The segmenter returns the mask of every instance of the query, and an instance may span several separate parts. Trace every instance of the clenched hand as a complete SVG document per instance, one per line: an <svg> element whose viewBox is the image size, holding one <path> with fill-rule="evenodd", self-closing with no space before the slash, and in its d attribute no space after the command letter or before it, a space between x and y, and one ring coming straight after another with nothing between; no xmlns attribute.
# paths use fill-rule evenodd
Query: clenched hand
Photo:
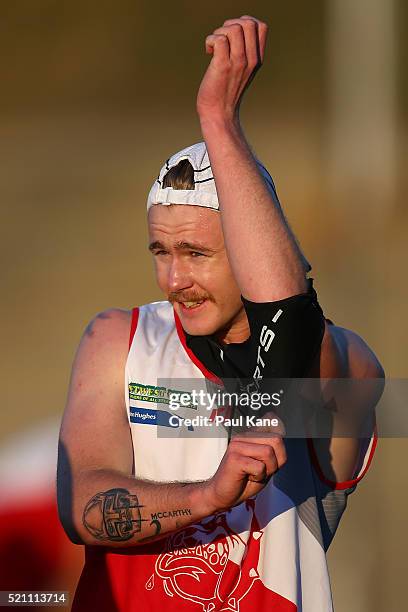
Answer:
<svg viewBox="0 0 408 612"><path fill-rule="evenodd" d="M238 119L240 105L244 92L249 85L263 61L266 43L268 27L265 23L253 17L245 15L240 18L226 20L223 25L206 38L205 45L207 54L212 54L212 58L200 86L197 98L197 110L201 120L207 118L230 121Z"/></svg>

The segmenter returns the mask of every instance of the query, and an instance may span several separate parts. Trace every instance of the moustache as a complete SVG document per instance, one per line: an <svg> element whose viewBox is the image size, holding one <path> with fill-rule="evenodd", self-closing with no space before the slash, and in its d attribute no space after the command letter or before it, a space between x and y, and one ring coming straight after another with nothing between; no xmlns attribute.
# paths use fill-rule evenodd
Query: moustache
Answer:
<svg viewBox="0 0 408 612"><path fill-rule="evenodd" d="M168 301L172 304L176 302L197 302L207 300L214 301L212 296L208 293L204 294L199 294L196 292L173 292L168 295Z"/></svg>

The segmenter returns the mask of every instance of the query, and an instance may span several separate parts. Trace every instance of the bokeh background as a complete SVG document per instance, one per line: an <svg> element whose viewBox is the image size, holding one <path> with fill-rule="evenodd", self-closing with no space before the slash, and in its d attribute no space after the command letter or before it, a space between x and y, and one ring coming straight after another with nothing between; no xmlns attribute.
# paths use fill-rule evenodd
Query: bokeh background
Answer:
<svg viewBox="0 0 408 612"><path fill-rule="evenodd" d="M82 564L82 548L69 544L57 525L53 497L57 432L65 401L71 363L83 329L96 312L112 306L127 308L160 298L147 248L145 205L147 193L164 159L177 150L201 139L195 108L195 95L209 58L204 54L204 37L227 18L249 13L267 21L271 29L266 60L243 104L242 119L249 141L274 177L283 207L311 263L321 305L335 323L357 331L377 353L389 377L406 377L408 368L407 279L407 119L407 39L408 5L402 0L266 0L206 2L202 5L186 1L106 0L18 0L0 5L0 156L2 340L1 364L0 487L0 589L74 589ZM337 612L398 612L405 598L406 566L407 440L381 439L371 468L353 496L328 556Z"/></svg>

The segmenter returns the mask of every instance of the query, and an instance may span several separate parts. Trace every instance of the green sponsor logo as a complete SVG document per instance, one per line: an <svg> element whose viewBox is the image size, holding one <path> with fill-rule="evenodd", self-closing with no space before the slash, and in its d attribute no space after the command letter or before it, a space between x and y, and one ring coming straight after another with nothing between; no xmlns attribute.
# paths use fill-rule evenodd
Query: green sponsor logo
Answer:
<svg viewBox="0 0 408 612"><path fill-rule="evenodd" d="M187 393L191 398L191 396L188 392L181 390L169 389L165 387L161 387L150 385L144 385L140 383L135 383L131 382L128 386L129 388L129 398L135 400L163 404L170 404L170 397L176 402L182 393L185 397ZM185 400L182 407L197 410L197 406L194 404L192 398L190 404L187 406Z"/></svg>
<svg viewBox="0 0 408 612"><path fill-rule="evenodd" d="M148 385L144 385L137 383L129 383L129 398L136 400L140 400L150 402L158 402L156 401L167 403L169 402L167 394L167 388Z"/></svg>

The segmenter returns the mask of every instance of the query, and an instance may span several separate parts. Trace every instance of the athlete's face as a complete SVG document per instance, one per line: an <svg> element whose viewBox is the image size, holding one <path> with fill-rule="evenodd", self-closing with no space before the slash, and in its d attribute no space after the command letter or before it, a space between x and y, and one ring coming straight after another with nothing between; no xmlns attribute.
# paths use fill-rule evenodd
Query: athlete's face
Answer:
<svg viewBox="0 0 408 612"><path fill-rule="evenodd" d="M184 329L192 335L207 335L217 333L218 337L227 342L240 342L248 336L247 320L240 297L240 293L227 258L219 212L198 206L180 205L155 205L150 208L148 217L150 249L154 256L156 275L159 287L173 304Z"/></svg>

